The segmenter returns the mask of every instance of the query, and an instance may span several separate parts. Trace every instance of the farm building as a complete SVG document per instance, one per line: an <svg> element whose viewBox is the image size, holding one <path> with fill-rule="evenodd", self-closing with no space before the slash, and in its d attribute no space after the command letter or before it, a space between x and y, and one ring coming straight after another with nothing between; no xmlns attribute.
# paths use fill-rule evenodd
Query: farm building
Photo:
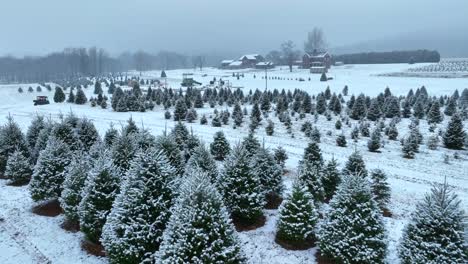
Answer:
<svg viewBox="0 0 468 264"><path fill-rule="evenodd" d="M233 62L235 61L233 60L225 60L221 61L221 68L225 69L230 67L228 66Z"/></svg>
<svg viewBox="0 0 468 264"><path fill-rule="evenodd" d="M274 63L273 63L269 61L267 62L260 62L255 65L255 68L258 69L271 69L275 67Z"/></svg>
<svg viewBox="0 0 468 264"><path fill-rule="evenodd" d="M239 58L240 59L234 60L223 60L221 63L221 68L230 69L238 69L251 68L255 68L258 63L263 62L264 62L264 57L258 54L250 54L248 55L244 55Z"/></svg>
<svg viewBox="0 0 468 264"><path fill-rule="evenodd" d="M329 69L332 63L332 59L330 54L327 52L319 52L315 51L311 54L307 53L303 55L302 62L302 67L306 69L313 67L323 66L327 69Z"/></svg>

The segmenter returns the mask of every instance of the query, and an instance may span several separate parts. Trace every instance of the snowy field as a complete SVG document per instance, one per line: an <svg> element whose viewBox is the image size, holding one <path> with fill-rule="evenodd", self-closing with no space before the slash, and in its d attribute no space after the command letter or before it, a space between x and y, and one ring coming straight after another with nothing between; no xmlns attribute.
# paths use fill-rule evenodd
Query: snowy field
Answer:
<svg viewBox="0 0 468 264"><path fill-rule="evenodd" d="M441 183L446 179L462 200L464 208L468 208L468 151L459 151L459 159L453 159L454 151L440 147L436 150L429 150L424 144L414 159L403 159L399 141L387 141L381 153L372 153L367 150L367 138L360 138L357 144L348 139L348 148L336 147L335 137L343 132L348 136L352 128L343 125L342 130L335 130L335 116L332 121L328 121L321 115L316 125L320 130L322 136L320 147L325 159L329 160L333 157L337 159L341 168L354 149L359 150L363 156L368 169L380 168L388 174L388 180L392 190L392 198L389 208L394 214L392 218L385 218L386 228L388 232L389 248L388 263L397 263L396 246L401 236L401 232L417 202L429 191L432 183ZM4 180L0 180L0 263L107 263L106 259L90 256L80 250L80 240L82 235L69 233L60 228L63 216L52 218L35 215L31 212L32 202L26 187L18 187L6 186ZM319 82L320 75L309 74L306 70L295 69L291 74L286 67L269 70L268 75L291 80L268 80L268 89L302 89L312 94L317 94L329 86L332 92L340 93L346 84L349 88L349 95L363 93L374 97L388 86L394 95L406 95L410 89L415 90L423 85L427 88L429 95L452 95L457 88L459 92L468 87L468 79L384 77L378 74L407 70L415 65L397 64L395 65L348 65L332 68L328 76L335 78L328 82ZM76 116L86 116L93 121L102 136L111 123L118 126L123 125L130 116L141 126L148 128L154 135L160 135L166 127L170 129L174 124L173 120L164 120L164 110L158 105L150 112L119 113L97 107L64 103L41 106L33 106L32 101L37 95L48 95L52 101L53 93L43 88L43 92L28 93L27 88L31 86L35 89L38 84L0 85L0 97L2 101L0 108L0 124L6 123L6 116L11 114L25 132L33 116L38 113L55 119L72 111ZM245 251L252 263L278 264L283 263L315 263L315 248L303 251L288 251L277 245L274 241L277 210L266 210L267 221L265 226L253 231L239 233ZM254 71L250 70L232 71L208 68L201 70L167 70L168 84L174 88L179 88L183 73L194 73L194 79L205 85L215 77L228 81L233 88L240 87L245 91L265 88L264 71ZM281 146L286 149L289 157L286 166L290 172L285 179L286 186L290 187L291 180L308 140L300 130L300 125L306 120L313 121L313 116L308 115L306 119L298 122L293 121L294 139L287 133L285 128L275 116L271 119L276 123L274 136L266 136L264 124L258 130L256 136L271 148ZM211 143L214 132L222 130L233 145L248 134L248 125L233 130L231 125L220 128L202 125L198 121L188 125L206 143ZM400 137L408 132L409 119L405 119L397 125ZM160 76L160 71L142 72L141 78L156 78ZM425 136L429 132L426 121L421 121L420 130ZM204 113L211 115L214 109L206 107L197 111L199 116ZM448 121L446 117L437 128L445 128ZM238 72L245 74L239 80L231 75ZM93 87L85 90L89 99L92 95ZM450 156L449 164L444 162L444 155ZM20 95L17 90L20 86L26 91ZM297 81L296 78L305 78L303 82ZM226 107L217 106L220 111ZM331 130L331 136L325 134ZM466 120L464 126L468 129Z"/></svg>

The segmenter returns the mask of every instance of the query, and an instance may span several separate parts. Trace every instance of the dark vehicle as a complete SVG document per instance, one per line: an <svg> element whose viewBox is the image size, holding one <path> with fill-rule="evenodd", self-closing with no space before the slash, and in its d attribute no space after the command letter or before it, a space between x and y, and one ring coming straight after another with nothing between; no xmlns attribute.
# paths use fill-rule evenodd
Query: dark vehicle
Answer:
<svg viewBox="0 0 468 264"><path fill-rule="evenodd" d="M194 80L192 76L194 75L191 73L183 73L183 79L181 85L183 87L192 87L196 85L201 85L201 83Z"/></svg>
<svg viewBox="0 0 468 264"><path fill-rule="evenodd" d="M41 105L43 105L50 104L50 103L47 96L38 96L37 95L36 100L33 100L34 104L34 106Z"/></svg>

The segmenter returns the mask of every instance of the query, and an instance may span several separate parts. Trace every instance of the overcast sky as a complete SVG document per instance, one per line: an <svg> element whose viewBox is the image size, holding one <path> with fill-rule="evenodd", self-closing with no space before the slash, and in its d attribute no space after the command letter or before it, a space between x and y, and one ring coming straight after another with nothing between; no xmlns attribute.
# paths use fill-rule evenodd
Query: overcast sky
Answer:
<svg viewBox="0 0 468 264"><path fill-rule="evenodd" d="M257 52L262 53L278 47L282 41L290 39L296 42L298 48L302 49L307 32L315 26L323 28L330 46L341 46L374 39L380 39L410 32L435 32L459 30L461 26L468 24L468 0L390 0L386 1L372 0L326 0L322 1L304 0L198 0L126 0L2 0L0 20L0 55L8 54L19 55L38 55L72 46L94 46L103 47L114 55L126 50L143 49L147 51L170 50L186 53L211 52Z"/></svg>

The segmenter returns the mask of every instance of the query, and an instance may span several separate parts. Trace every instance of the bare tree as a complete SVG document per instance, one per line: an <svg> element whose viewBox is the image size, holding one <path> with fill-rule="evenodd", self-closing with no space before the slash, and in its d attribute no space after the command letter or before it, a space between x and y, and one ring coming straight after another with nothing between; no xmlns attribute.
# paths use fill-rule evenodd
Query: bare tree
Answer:
<svg viewBox="0 0 468 264"><path fill-rule="evenodd" d="M196 70L197 67L201 68L200 69L201 72L203 68L203 64L204 65L206 60L205 57L206 56L199 55L197 56L192 56L192 64L195 70Z"/></svg>
<svg viewBox="0 0 468 264"><path fill-rule="evenodd" d="M307 40L304 44L304 51L307 53L312 53L324 50L327 46L324 33L322 29L317 27L315 27L312 31L308 33Z"/></svg>
<svg viewBox="0 0 468 264"><path fill-rule="evenodd" d="M295 44L290 40L287 41L281 44L281 49L283 56L284 59L288 66L289 66L290 72L292 72L292 67L294 63L294 61L298 59L299 57L299 53L301 53L297 50L295 50Z"/></svg>

